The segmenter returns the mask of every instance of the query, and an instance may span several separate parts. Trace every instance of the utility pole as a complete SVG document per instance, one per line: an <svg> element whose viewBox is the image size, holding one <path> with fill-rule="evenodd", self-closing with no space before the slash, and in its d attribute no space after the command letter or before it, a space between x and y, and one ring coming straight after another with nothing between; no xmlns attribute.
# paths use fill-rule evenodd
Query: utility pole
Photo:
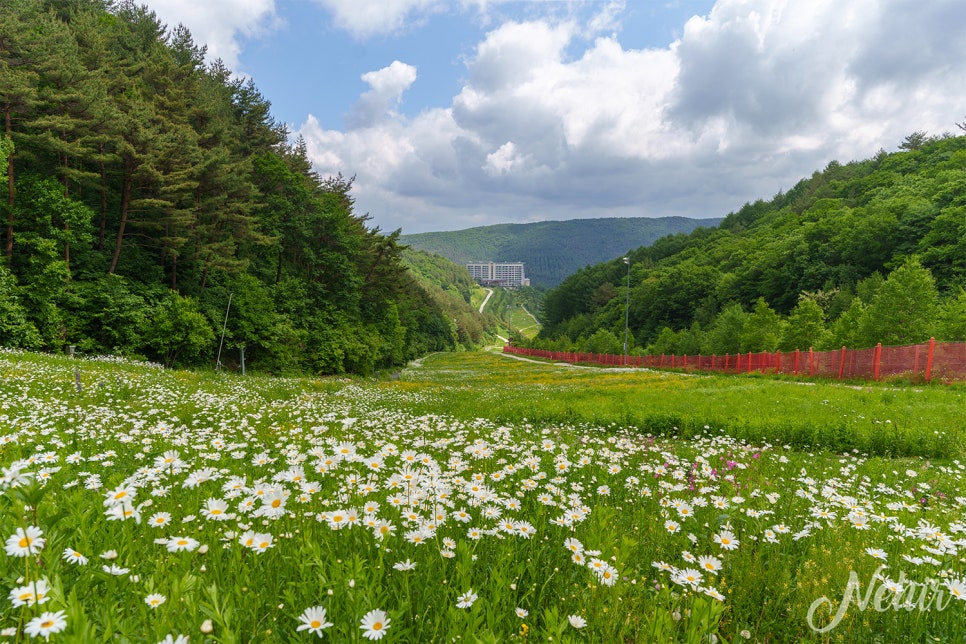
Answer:
<svg viewBox="0 0 966 644"><path fill-rule="evenodd" d="M231 304L232 297L233 293L230 293L225 315L219 348L216 360L216 370L220 370L222 366L220 359L221 354L223 346L227 323L229 313Z"/></svg>

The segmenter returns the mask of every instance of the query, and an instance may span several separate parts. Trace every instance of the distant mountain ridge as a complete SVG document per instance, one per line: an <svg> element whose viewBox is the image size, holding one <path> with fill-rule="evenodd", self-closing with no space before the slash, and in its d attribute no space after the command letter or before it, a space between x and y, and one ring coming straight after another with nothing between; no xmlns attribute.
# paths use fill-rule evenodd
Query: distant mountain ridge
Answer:
<svg viewBox="0 0 966 644"><path fill-rule="evenodd" d="M501 224L454 231L401 235L398 241L415 249L438 254L458 264L479 261L525 262L527 275L533 286L553 287L581 268L621 256L630 250L649 245L667 235L690 232L699 227L716 227L723 219L696 219L681 217L640 218L610 218L549 221L521 224Z"/></svg>

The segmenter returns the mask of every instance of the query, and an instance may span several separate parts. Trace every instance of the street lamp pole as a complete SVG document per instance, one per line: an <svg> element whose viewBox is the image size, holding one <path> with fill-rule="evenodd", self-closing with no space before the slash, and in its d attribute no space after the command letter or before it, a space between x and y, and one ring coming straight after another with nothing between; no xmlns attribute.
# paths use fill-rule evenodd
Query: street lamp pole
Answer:
<svg viewBox="0 0 966 644"><path fill-rule="evenodd" d="M629 316L630 275L630 262L629 257L624 257L623 260L627 267L627 286L625 310L625 327L623 351L624 363L626 365L628 361L628 338Z"/></svg>

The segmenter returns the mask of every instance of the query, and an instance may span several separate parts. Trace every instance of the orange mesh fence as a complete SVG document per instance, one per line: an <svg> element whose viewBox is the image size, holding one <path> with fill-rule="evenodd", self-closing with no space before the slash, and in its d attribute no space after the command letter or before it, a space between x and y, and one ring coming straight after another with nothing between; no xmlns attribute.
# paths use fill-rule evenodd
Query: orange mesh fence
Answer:
<svg viewBox="0 0 966 644"><path fill-rule="evenodd" d="M930 342L904 346L880 346L864 349L843 349L831 351L766 352L718 355L668 355L630 356L572 352L558 352L524 348L508 345L504 347L504 353L575 363L679 369L728 373L777 373L789 375L844 379L864 379L875 380L899 377L928 382L935 379L944 382L966 379L966 343L962 342Z"/></svg>

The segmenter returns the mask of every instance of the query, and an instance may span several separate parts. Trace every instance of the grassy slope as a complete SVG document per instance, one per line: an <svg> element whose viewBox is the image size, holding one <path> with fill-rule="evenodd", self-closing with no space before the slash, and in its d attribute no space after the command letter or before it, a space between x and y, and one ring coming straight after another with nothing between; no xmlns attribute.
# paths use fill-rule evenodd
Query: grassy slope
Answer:
<svg viewBox="0 0 966 644"><path fill-rule="evenodd" d="M611 369L577 369L559 365L528 363L504 356L477 354L434 356L427 361L433 371L412 373L408 377L416 387L433 390L432 402L414 409L426 414L436 408L465 419L480 416L503 422L520 421L630 426L655 434L690 436L703 433L706 426L752 442L766 442L810 449L851 450L882 455L962 457L966 454L966 389L957 386L899 387L884 385L855 386L823 382L803 382L751 375L699 375Z"/></svg>
<svg viewBox="0 0 966 644"><path fill-rule="evenodd" d="M535 337L542 327L538 320L533 317L526 307L529 303L520 289L507 289L498 287L493 289L493 296L487 301L484 312L500 319L504 326L503 334L517 333L529 339Z"/></svg>

